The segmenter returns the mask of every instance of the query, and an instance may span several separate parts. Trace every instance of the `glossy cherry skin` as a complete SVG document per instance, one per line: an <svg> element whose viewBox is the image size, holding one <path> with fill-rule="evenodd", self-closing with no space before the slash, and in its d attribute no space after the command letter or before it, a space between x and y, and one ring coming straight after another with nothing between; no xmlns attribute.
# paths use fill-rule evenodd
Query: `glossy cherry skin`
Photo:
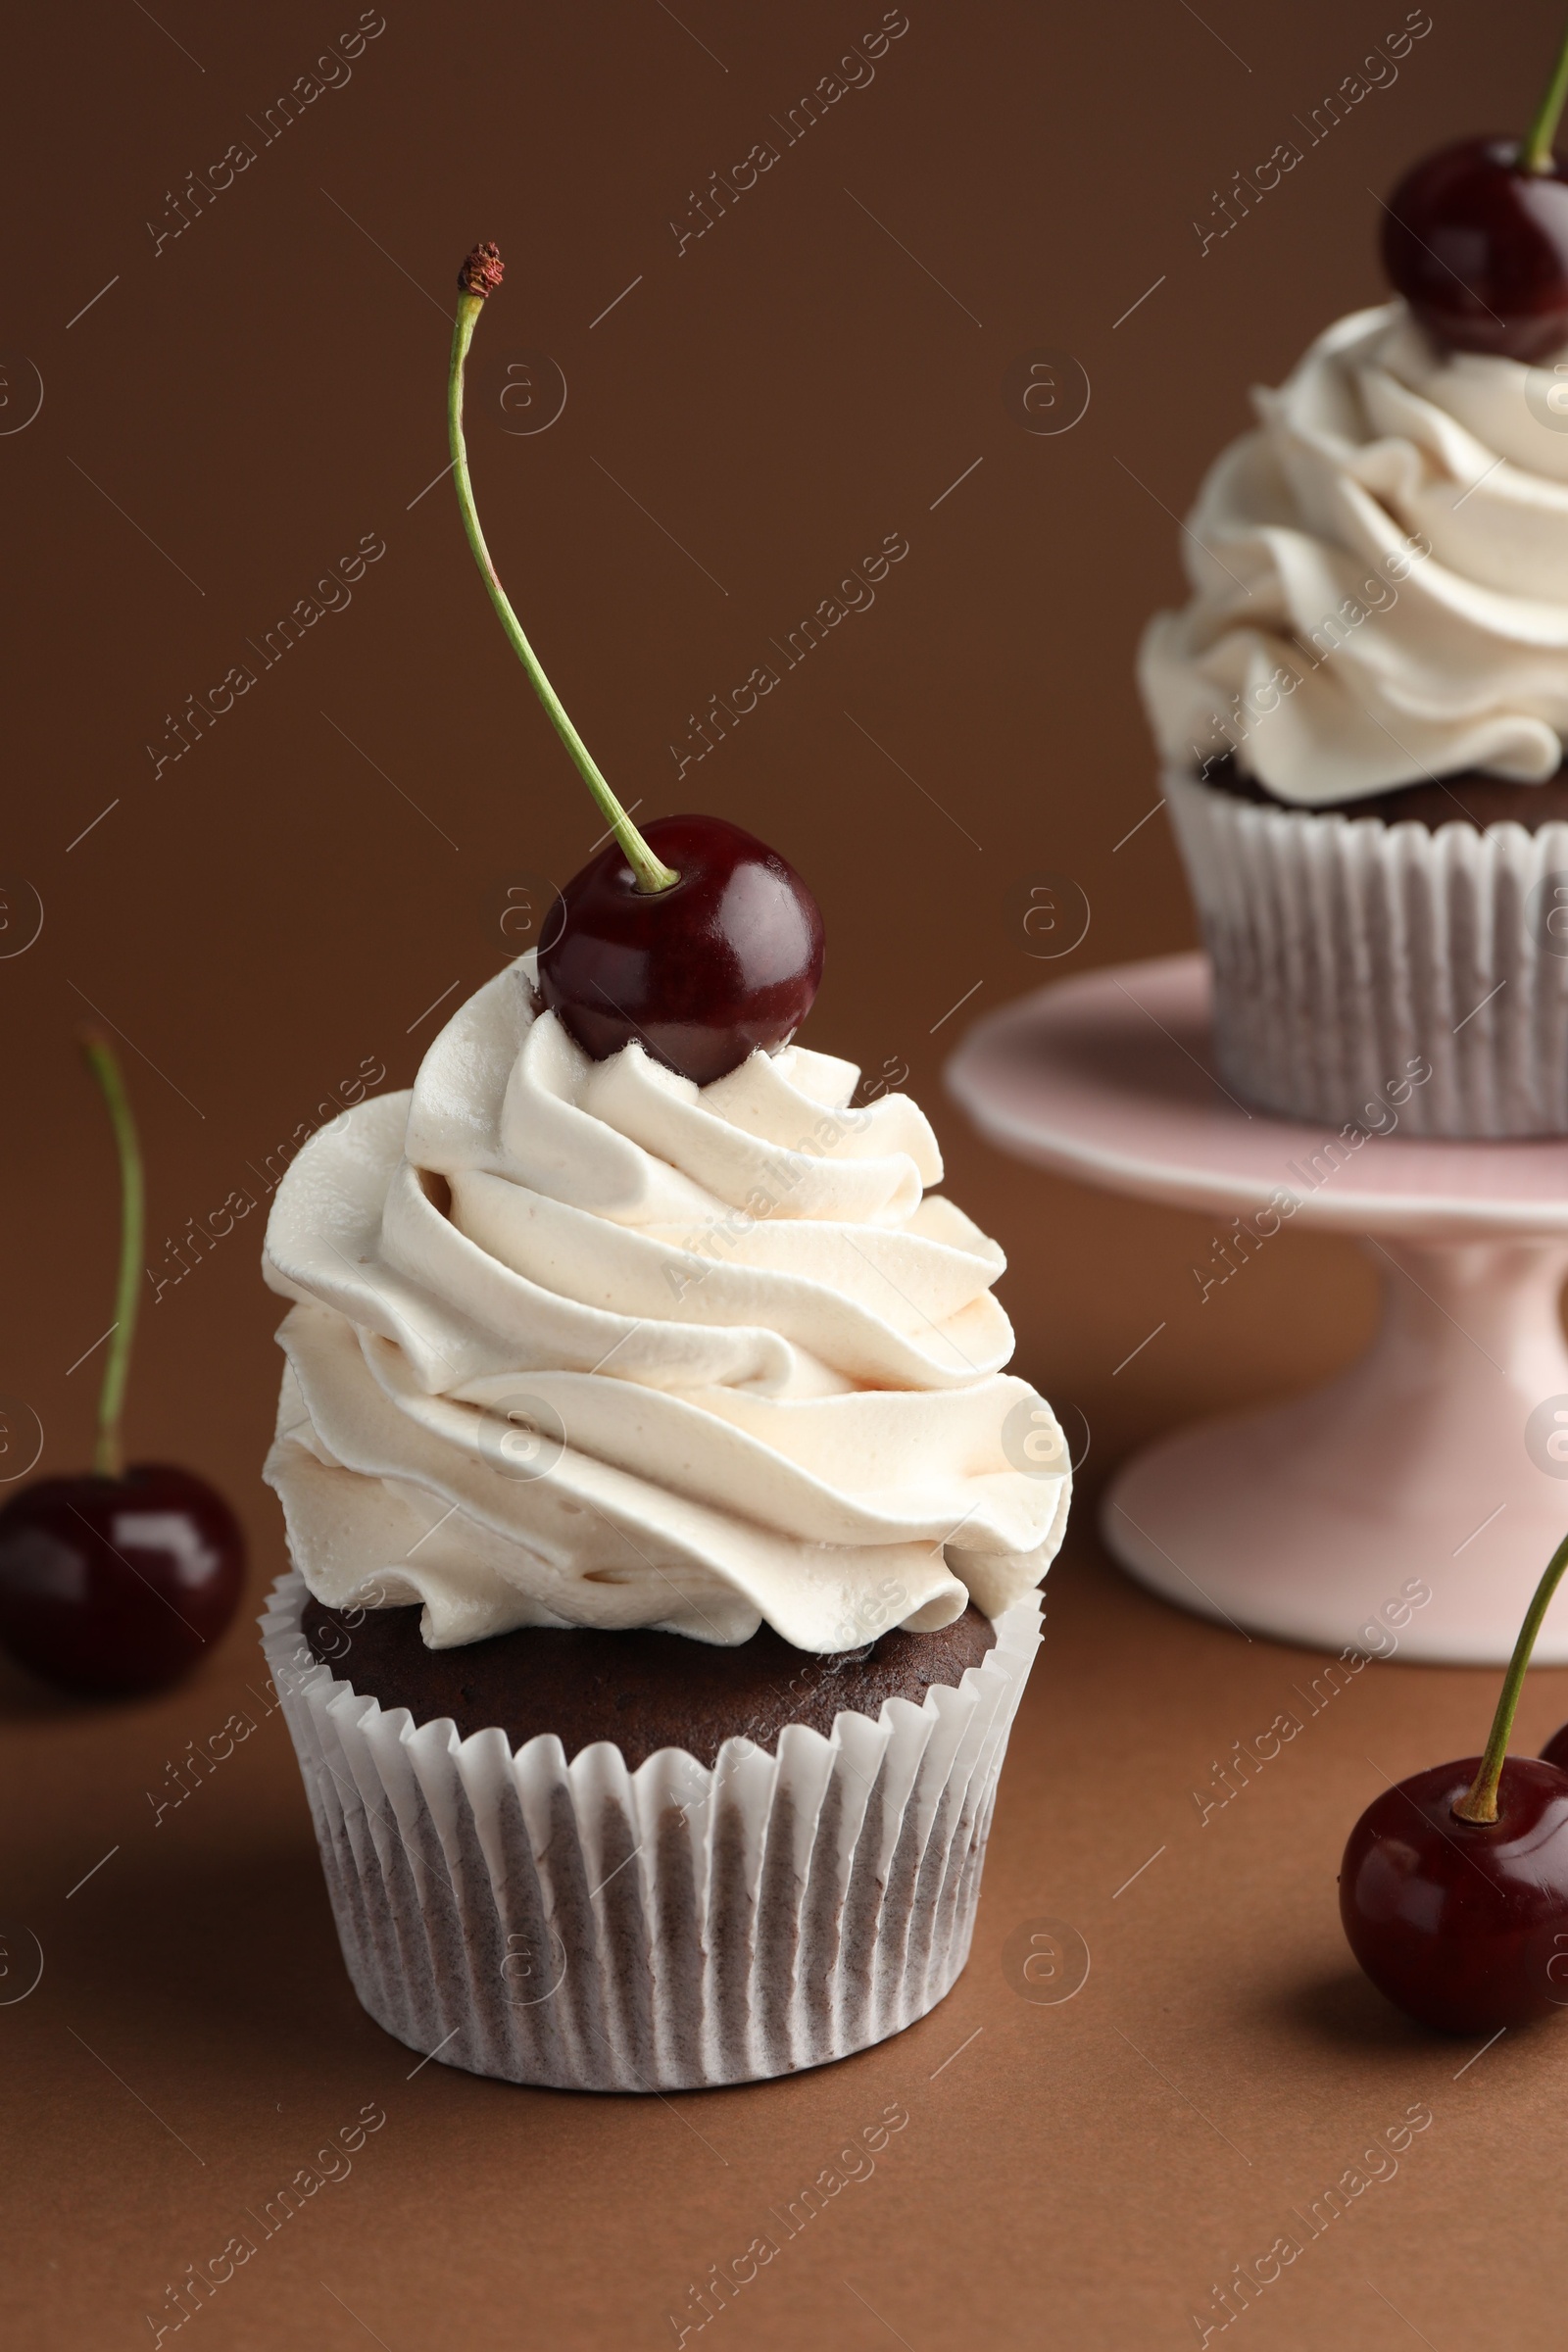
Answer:
<svg viewBox="0 0 1568 2352"><path fill-rule="evenodd" d="M1568 1773L1568 1724L1565 1724L1542 1749L1542 1759Z"/></svg>
<svg viewBox="0 0 1568 2352"><path fill-rule="evenodd" d="M152 1691L179 1679L194 1667L227 1627L238 1605L244 1584L245 1548L240 1527L222 1496L194 1474L173 1466L142 1464L112 1480L83 1475L38 1481L16 1494L0 1512L0 1642L17 1660L69 1690L102 1695Z"/></svg>
<svg viewBox="0 0 1568 2352"><path fill-rule="evenodd" d="M1382 261L1391 283L1437 340L1454 349L1504 355L1526 362L1540 362L1568 344L1568 172L1558 158L1542 173L1519 168L1517 139L1473 138L1440 151L1414 167L1395 190L1382 217Z"/></svg>
<svg viewBox="0 0 1568 2352"><path fill-rule="evenodd" d="M1346 1848L1340 1880L1341 1915L1352 1951L1367 1975L1394 2003L1420 2022L1457 2034L1493 2032L1568 2007L1568 1773L1538 1759L1509 1756L1502 1767L1495 1825L1466 1824L1451 1813L1479 1769L1480 1758L1452 1762L1413 1776L1380 1794L1357 1821Z"/></svg>
<svg viewBox="0 0 1568 2352"><path fill-rule="evenodd" d="M537 958L540 992L580 1046L595 1059L607 1058L635 1038L661 1062L703 1086L729 1072L759 1048L771 1051L788 1041L810 1007L820 981L824 950L822 918L810 891L782 857L728 821L703 814L659 818L643 829L651 850L681 878L657 894L638 891L630 863L613 842L566 884Z"/></svg>

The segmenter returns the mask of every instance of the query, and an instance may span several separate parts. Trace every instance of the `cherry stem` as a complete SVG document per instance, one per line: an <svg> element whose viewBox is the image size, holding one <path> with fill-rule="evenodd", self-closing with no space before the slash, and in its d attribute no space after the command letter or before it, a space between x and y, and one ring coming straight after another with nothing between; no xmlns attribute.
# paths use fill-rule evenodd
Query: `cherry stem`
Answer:
<svg viewBox="0 0 1568 2352"><path fill-rule="evenodd" d="M112 1122L120 1159L122 1219L120 1263L116 1297L116 1319L111 1331L99 1404L94 1475L107 1480L121 1477L123 1465L121 1423L139 1297L139 1271L144 1252L144 1191L143 1168L135 1126L119 1065L108 1040L96 1032L84 1032L80 1040L85 1059L102 1092Z"/></svg>
<svg viewBox="0 0 1568 2352"><path fill-rule="evenodd" d="M1500 1692L1485 1753L1469 1791L1451 1807L1455 1816L1471 1823L1494 1824L1498 1817L1497 1790L1512 1725L1534 1645L1547 1608L1568 1562L1568 1537L1564 1538L1552 1556L1535 1593L1520 1630Z"/></svg>
<svg viewBox="0 0 1568 2352"><path fill-rule="evenodd" d="M1553 142L1568 92L1568 33L1565 34L1550 82L1521 148L1519 160L1521 168L1532 172L1544 172L1551 170L1554 162Z"/></svg>
<svg viewBox="0 0 1568 2352"><path fill-rule="evenodd" d="M473 331L487 295L465 290L460 294L450 365L448 410L450 444L459 502L468 542L511 645L521 662L545 709L635 873L639 890L652 894L671 887L681 877L653 853L604 777L552 686L516 617L499 578L479 523L472 491L463 425L465 369Z"/></svg>

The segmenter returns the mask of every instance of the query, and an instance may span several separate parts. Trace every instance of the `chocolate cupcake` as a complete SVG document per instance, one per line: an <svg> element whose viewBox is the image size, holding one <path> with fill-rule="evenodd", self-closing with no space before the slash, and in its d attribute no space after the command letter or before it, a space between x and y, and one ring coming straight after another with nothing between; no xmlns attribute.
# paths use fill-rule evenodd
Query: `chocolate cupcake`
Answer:
<svg viewBox="0 0 1568 2352"><path fill-rule="evenodd" d="M1313 345L1282 390L1253 395L1260 425L1221 456L1204 484L1184 540L1194 599L1151 624L1140 657L1140 682L1167 768L1165 791L1214 968L1214 1048L1221 1076L1242 1098L1290 1116L1386 1129L1451 1138L1568 1134L1568 442L1550 369L1489 354L1441 350L1397 302L1340 321Z"/></svg>
<svg viewBox="0 0 1568 2352"><path fill-rule="evenodd" d="M1034 1390L1004 1373L1012 1335L992 1295L1002 1253L931 1187L943 1173L933 1135L914 1103L895 1094L855 1109L856 1068L790 1044L701 1087L630 1046L593 1062L538 997L527 957L483 988L430 1047L412 1093L362 1103L311 1142L280 1186L267 1238L267 1279L294 1302L279 1337L288 1362L268 1476L282 1499L296 1571L275 1588L264 1637L307 1783L345 1959L366 2008L410 2046L481 2073L587 2089L669 2089L776 2074L844 2054L901 2029L943 1997L966 1957L998 1769L1039 1630L1038 1584L1061 1538L1070 1477L1061 1434Z"/></svg>

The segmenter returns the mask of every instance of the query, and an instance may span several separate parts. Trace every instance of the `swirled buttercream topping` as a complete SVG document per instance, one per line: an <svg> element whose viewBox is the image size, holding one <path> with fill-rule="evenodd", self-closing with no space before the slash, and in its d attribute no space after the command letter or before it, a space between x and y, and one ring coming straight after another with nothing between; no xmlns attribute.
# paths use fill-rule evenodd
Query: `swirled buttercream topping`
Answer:
<svg viewBox="0 0 1568 2352"><path fill-rule="evenodd" d="M594 1063L536 1001L528 956L497 976L454 1017L426 1054L413 1091L366 1101L310 1141L279 1186L266 1238L266 1279L294 1303L279 1333L287 1363L268 1478L281 1496L294 1557L317 1598L335 1606L423 1603L423 1640L440 1648L528 1625L651 1626L724 1644L746 1641L764 1620L795 1646L823 1653L858 1646L891 1626L935 1629L974 1602L994 1617L1038 1582L1059 1544L1071 1478L1061 1432L1031 1387L1004 1372L1013 1334L992 1292L1004 1255L955 1205L926 1192L943 1174L934 1135L916 1105L895 1094L855 1109L856 1066L795 1046L751 1059L704 1089L655 1063L636 1044Z"/></svg>
<svg viewBox="0 0 1568 2352"><path fill-rule="evenodd" d="M1140 682L1164 758L1188 769L1233 745L1240 764L1285 801L1306 806L1348 800L1473 767L1512 780L1538 783L1557 771L1568 732L1568 354L1560 371L1489 355L1444 352L1397 303L1341 319L1311 346L1282 390L1253 393L1259 424L1221 455L1204 482L1182 543L1194 596L1180 612L1158 614L1145 635Z"/></svg>

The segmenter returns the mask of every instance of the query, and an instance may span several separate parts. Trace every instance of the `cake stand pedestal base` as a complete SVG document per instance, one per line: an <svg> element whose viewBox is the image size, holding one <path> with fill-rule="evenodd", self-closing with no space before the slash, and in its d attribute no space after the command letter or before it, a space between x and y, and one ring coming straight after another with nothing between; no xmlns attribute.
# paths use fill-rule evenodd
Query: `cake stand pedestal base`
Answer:
<svg viewBox="0 0 1568 2352"><path fill-rule="evenodd" d="M950 1086L984 1132L1007 1151L1080 1180L1232 1220L1334 1230L1360 1239L1383 1277L1383 1321L1372 1347L1350 1370L1306 1396L1200 1424L1153 1443L1119 1472L1104 1497L1102 1528L1111 1551L1137 1578L1171 1600L1241 1629L1316 1646L1390 1651L1408 1658L1492 1665L1507 1660L1531 1592L1568 1526L1568 1361L1557 1301L1568 1268L1568 1141L1453 1143L1367 1133L1358 1142L1245 1108L1209 1069L1207 961L1191 955L1129 965L1054 985L978 1024L949 1067ZM1535 1648L1538 1663L1568 1664L1568 1599L1558 1595ZM1225 1244L1237 1263L1254 1247L1245 1237Z"/></svg>
<svg viewBox="0 0 1568 2352"><path fill-rule="evenodd" d="M1383 1278L1383 1323L1369 1351L1344 1376L1288 1403L1213 1420L1150 1446L1114 1479L1102 1505L1102 1530L1113 1553L1143 1582L1189 1608L1301 1642L1461 1662L1504 1663L1544 1564L1568 1528L1568 1480L1536 1467L1523 1434L1543 1399L1561 1398L1561 1412L1533 1433L1537 1450L1568 1474L1568 1359L1557 1312L1568 1253L1563 1242L1443 1245L1367 1241ZM1545 1626L1536 1653L1539 1663L1568 1662L1568 1617Z"/></svg>

